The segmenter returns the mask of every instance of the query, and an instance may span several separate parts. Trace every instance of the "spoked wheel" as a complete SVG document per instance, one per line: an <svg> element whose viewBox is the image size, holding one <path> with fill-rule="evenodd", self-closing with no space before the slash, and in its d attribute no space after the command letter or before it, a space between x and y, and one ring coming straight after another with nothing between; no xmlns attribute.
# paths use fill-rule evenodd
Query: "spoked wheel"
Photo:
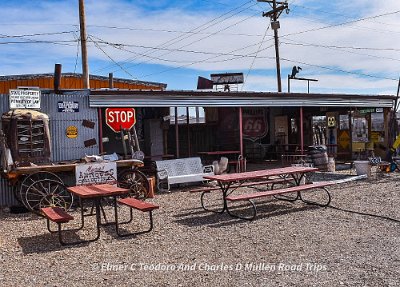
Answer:
<svg viewBox="0 0 400 287"><path fill-rule="evenodd" d="M138 170L132 169L134 170L126 170L120 173L118 177L118 183L120 187L130 189L130 192L131 196L135 197L135 198L144 200L148 197L149 189L149 183L145 174L144 174Z"/></svg>
<svg viewBox="0 0 400 287"><path fill-rule="evenodd" d="M23 201L26 207L35 213L39 213L40 209L44 207L56 206L61 207L66 210L70 209L73 202L73 198L72 194L67 191L65 185L61 182L55 180L47 179L43 179L35 182L30 185L26 190L25 197Z"/></svg>
<svg viewBox="0 0 400 287"><path fill-rule="evenodd" d="M57 181L61 183L63 183L63 182L60 177L53 173L45 171L40 171L35 173L28 175L24 178L19 186L20 187L15 190L15 195L18 201L22 203L26 206L25 200L27 189L34 183L40 180L52 180Z"/></svg>

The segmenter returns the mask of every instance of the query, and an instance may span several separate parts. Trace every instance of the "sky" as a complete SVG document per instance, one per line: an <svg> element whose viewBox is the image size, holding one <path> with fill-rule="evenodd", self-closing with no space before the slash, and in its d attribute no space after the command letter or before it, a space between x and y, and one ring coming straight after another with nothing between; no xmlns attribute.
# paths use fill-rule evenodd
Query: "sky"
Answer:
<svg viewBox="0 0 400 287"><path fill-rule="evenodd" d="M198 76L208 78L215 73L240 72L244 74L245 84L231 88L243 91L277 92L277 80L273 31L270 26L270 18L262 16L263 12L271 11L269 3L243 0L234 1L222 0L177 1L86 0L85 5L89 66L90 74L106 76L111 72L115 77L168 84L168 90L196 90ZM342 0L331 1L313 0L288 0L289 11L285 11L280 15L279 44L282 84L282 91L287 92L287 79L294 66L302 67L297 77L318 79L310 84L310 92L322 93L381 94L396 95L400 73L400 1ZM55 63L61 63L63 73L82 73L81 53L80 49L78 0L42 1L1 1L0 14L0 75L13 75L43 73L53 73ZM290 85L291 92L307 92L307 82L291 80Z"/></svg>

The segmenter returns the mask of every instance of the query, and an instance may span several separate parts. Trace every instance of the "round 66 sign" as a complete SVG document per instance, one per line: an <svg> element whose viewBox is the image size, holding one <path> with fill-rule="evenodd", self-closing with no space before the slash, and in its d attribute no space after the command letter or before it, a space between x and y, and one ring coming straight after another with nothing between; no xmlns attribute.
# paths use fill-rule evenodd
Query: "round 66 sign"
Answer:
<svg viewBox="0 0 400 287"><path fill-rule="evenodd" d="M134 125L136 123L135 112L134 108L107 108L105 111L106 124L115 132L119 132L121 129L131 129Z"/></svg>

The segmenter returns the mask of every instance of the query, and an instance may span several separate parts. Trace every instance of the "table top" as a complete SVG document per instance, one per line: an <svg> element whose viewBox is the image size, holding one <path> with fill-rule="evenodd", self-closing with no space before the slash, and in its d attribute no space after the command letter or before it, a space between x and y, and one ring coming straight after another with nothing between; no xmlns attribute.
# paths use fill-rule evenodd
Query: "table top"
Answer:
<svg viewBox="0 0 400 287"><path fill-rule="evenodd" d="M240 173L233 173L218 175L204 176L205 179L216 180L220 182L228 182L254 179L266 177L273 176L289 174L302 173L306 173L316 171L318 170L318 168L310 167L296 166L286 167L271 169L252 171Z"/></svg>
<svg viewBox="0 0 400 287"><path fill-rule="evenodd" d="M208 151L198 152L198 154L203 155L217 155L234 154L240 154L240 151L234 150L230 150L232 151Z"/></svg>
<svg viewBox="0 0 400 287"><path fill-rule="evenodd" d="M88 198L105 197L110 196L123 195L129 193L130 189L121 188L113 185L107 184L97 184L95 185L84 185L69 187L66 189L70 192L82 198Z"/></svg>

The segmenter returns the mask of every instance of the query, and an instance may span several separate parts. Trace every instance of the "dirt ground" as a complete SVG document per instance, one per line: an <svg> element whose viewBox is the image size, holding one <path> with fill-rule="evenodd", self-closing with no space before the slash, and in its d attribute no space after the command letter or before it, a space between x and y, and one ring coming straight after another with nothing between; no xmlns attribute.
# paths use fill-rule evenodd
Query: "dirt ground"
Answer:
<svg viewBox="0 0 400 287"><path fill-rule="evenodd" d="M390 173L367 179L338 184L329 188L332 196L331 207L323 208L297 202L293 203L267 198L257 200L258 217L250 222L230 217L226 214L215 214L202 210L200 203L200 195L175 189L170 193L157 194L151 201L161 206L154 213L154 230L149 233L122 239L117 237L112 226L102 228L100 240L92 243L70 247L63 247L58 243L57 235L48 233L44 219L32 213L12 214L5 210L0 211L0 281L3 286L207 286L399 286L400 268L400 173ZM93 219L88 218L86 230L66 236L70 239L76 236L88 238L95 234ZM131 228L145 228L147 216L135 212L135 223ZM245 212L250 207L244 203L236 209ZM106 207L107 216L112 217L112 208ZM79 214L75 211L71 213L79 220ZM218 202L218 191L213 195ZM127 215L127 210L123 209L122 216Z"/></svg>

